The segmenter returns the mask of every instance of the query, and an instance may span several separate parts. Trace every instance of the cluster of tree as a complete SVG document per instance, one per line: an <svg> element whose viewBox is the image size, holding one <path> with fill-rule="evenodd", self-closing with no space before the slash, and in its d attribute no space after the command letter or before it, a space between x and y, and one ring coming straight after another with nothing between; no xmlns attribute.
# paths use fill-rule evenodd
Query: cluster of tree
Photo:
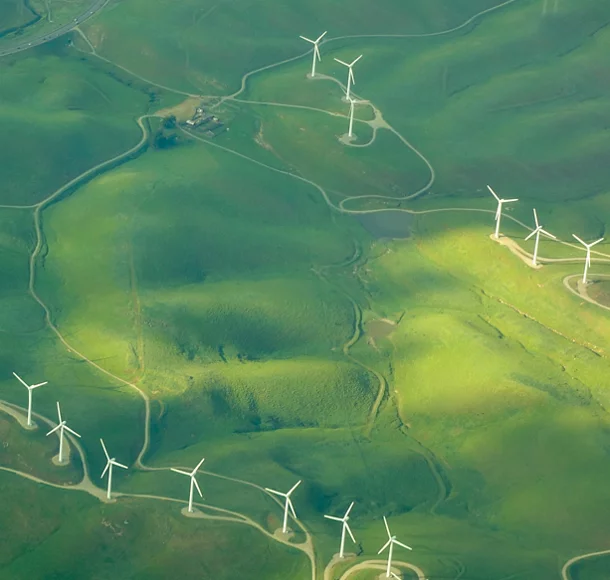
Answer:
<svg viewBox="0 0 610 580"><path fill-rule="evenodd" d="M164 118L153 138L153 146L157 149L167 149L175 146L179 144L181 140L177 130L177 121L175 115L171 115Z"/></svg>

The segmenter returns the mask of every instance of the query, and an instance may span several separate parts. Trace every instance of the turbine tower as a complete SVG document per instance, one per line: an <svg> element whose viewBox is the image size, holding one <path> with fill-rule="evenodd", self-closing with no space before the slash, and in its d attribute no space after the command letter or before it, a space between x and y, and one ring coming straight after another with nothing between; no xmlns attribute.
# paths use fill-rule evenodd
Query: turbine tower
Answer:
<svg viewBox="0 0 610 580"><path fill-rule="evenodd" d="M300 38L314 45L313 52L313 56L311 76L312 78L315 77L316 59L321 62L321 58L319 48L319 43L322 39L328 32L326 31L320 35L315 41L301 35Z"/></svg>
<svg viewBox="0 0 610 580"><path fill-rule="evenodd" d="M80 438L81 436L69 427L67 425L65 420L62 420L62 418L59 401L57 402L58 422L57 426L47 433L47 437L48 436L55 432L59 430L59 437L60 441L59 448L58 461L61 465L63 462L63 451L64 435L64 431L67 431L75 436Z"/></svg>
<svg viewBox="0 0 610 580"><path fill-rule="evenodd" d="M287 530L288 513L289 509L295 519L297 518L292 502L290 498L291 495L301 483L300 479L287 493L283 493L269 488L265 488L265 490L271 493L281 497L285 498L284 514L283 521L282 533L286 534Z"/></svg>
<svg viewBox="0 0 610 580"><path fill-rule="evenodd" d="M349 119L349 123L348 136L350 139L353 135L353 127L354 115L355 105L365 103L369 101L356 100L346 94L346 99L350 104Z"/></svg>
<svg viewBox="0 0 610 580"><path fill-rule="evenodd" d="M535 267L537 264L537 257L538 249L540 234L544 234L548 237L556 240L557 238L543 229L538 220L536 209L534 207L533 211L535 222L536 227L525 239L526 241L535 235L535 242L533 258L532 263Z"/></svg>
<svg viewBox="0 0 610 580"><path fill-rule="evenodd" d="M201 490L195 476L198 470L201 466L205 460L204 457L197 465L192 472L188 472L175 468L171 468L172 471L185 475L190 477L190 488L189 495L188 512L191 513L193 512L192 504L193 506L193 498L194 488L196 488L200 496L203 497Z"/></svg>
<svg viewBox="0 0 610 580"><path fill-rule="evenodd" d="M582 281L584 285L587 283L587 273L591 263L591 248L595 245L601 242L605 238L600 238L594 242L587 244L580 238L573 233L573 237L581 243L585 247L587 252L585 261L585 265L583 279Z"/></svg>
<svg viewBox="0 0 610 580"><path fill-rule="evenodd" d="M110 458L106 447L102 439L100 439L100 442L104 451L107 461L106 465L102 473L101 478L108 472L108 480L107 495L107 499L111 500L112 473L113 466L117 466L124 469L128 469L128 467L116 461L115 458Z"/></svg>
<svg viewBox="0 0 610 580"><path fill-rule="evenodd" d="M518 198L508 199L501 199L493 190L488 184L487 187L497 201L498 205L495 217L496 225L494 237L497 239L499 238L499 233L501 217L502 207L503 204L506 203L518 201Z"/></svg>
<svg viewBox="0 0 610 580"><path fill-rule="evenodd" d="M46 385L48 382L44 382L37 384L33 385L29 385L14 372L13 371L13 375L28 389L28 401L27 422L27 426L30 427L32 426L31 416L32 414L32 391L38 387Z"/></svg>
<svg viewBox="0 0 610 580"><path fill-rule="evenodd" d="M355 80L352 68L362 57L364 55L361 55L354 60L354 61L349 64L339 59L335 58L333 59L348 68L348 76L346 94L346 99L349 100L350 96L351 86L355 84Z"/></svg>
<svg viewBox="0 0 610 580"><path fill-rule="evenodd" d="M387 521L386 516L383 517L388 537L389 539L379 551L378 554L381 554L389 545L388 563L387 565L386 578L390 578L393 574L391 568L393 550L394 544L407 549L412 551L412 548L396 540L396 536L392 536Z"/></svg>
<svg viewBox="0 0 610 580"><path fill-rule="evenodd" d="M356 541L353 535L348 523L350 511L351 511L355 503L356 502L352 502L348 508L343 518L339 518L334 516L324 515L325 518L332 520L337 521L342 523L342 528L339 558L344 558L344 547L346 531L348 532L353 542L356 543Z"/></svg>

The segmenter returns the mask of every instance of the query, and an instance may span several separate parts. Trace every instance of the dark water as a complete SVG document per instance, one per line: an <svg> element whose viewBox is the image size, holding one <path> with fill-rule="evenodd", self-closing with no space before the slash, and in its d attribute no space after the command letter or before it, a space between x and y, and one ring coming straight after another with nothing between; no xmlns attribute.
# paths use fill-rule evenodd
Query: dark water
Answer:
<svg viewBox="0 0 610 580"><path fill-rule="evenodd" d="M358 215L357 218L370 234L376 238L408 238L411 234L411 227L413 216L407 212L396 210L390 210L388 211Z"/></svg>

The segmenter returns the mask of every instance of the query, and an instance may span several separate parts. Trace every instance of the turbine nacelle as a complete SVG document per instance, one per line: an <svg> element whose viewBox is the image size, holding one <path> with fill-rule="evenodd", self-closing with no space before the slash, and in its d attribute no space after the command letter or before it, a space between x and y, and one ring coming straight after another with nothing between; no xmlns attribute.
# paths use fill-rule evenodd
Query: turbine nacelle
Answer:
<svg viewBox="0 0 610 580"><path fill-rule="evenodd" d="M497 240L499 236L499 231L502 211L502 207L504 203L508 203L518 201L518 198L503 199L499 197L491 187L492 186L487 185L487 187L490 192L497 201L498 203L497 209L495 214L496 228L494 234L494 236Z"/></svg>
<svg viewBox="0 0 610 580"><path fill-rule="evenodd" d="M588 244L580 238L573 233L573 237L578 241L585 247L587 252L585 261L586 267L590 267L591 263L591 248L605 239L603 237L595 241ZM585 276L586 278L586 271Z"/></svg>
<svg viewBox="0 0 610 580"><path fill-rule="evenodd" d="M188 511L191 512L193 511L192 507L193 501L193 489L196 488L200 496L203 497L203 495L196 478L196 474L198 470L201 466L205 460L205 458L202 458L195 468L190 472L186 471L176 468L169 468L174 472L190 477L190 487L189 494Z"/></svg>
<svg viewBox="0 0 610 580"><path fill-rule="evenodd" d="M32 385L28 385L21 377L14 372L13 373L13 374L22 384L24 386L30 391L44 385L48 384L48 382L47 381L40 383Z"/></svg>
<svg viewBox="0 0 610 580"><path fill-rule="evenodd" d="M321 57L319 49L319 43L322 39L327 33L327 31L325 31L315 40L302 36L300 38L312 44L313 44L313 59L311 76L314 77L315 75L315 70L316 58L319 63L321 61Z"/></svg>
<svg viewBox="0 0 610 580"><path fill-rule="evenodd" d="M300 480L286 493L285 493L269 488L265 488L266 491L272 494L285 498L284 513L282 532L285 533L287 532L287 524L288 512L290 511L294 519L297 519L296 513L294 507L290 498L291 494L295 491L297 487L301 484L302 480Z"/></svg>

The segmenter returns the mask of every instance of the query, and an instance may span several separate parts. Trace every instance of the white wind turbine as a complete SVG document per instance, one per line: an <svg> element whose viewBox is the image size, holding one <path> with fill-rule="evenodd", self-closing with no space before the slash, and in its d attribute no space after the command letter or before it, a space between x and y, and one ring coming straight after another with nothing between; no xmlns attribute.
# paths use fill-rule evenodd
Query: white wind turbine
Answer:
<svg viewBox="0 0 610 580"><path fill-rule="evenodd" d="M128 469L128 467L116 461L115 458L110 458L108 452L104 443L102 439L100 439L101 444L103 448L107 461L106 465L102 473L101 478L108 472L108 477L107 498L111 500L112 473L113 466L117 466L124 469Z"/></svg>
<svg viewBox="0 0 610 580"><path fill-rule="evenodd" d="M47 433L47 437L48 436L55 432L59 430L59 437L60 441L59 448L58 461L61 465L63 462L63 451L64 435L64 431L67 431L72 434L80 438L81 436L69 427L67 425L65 420L62 420L62 418L59 401L57 402L58 422L57 426Z"/></svg>
<svg viewBox="0 0 610 580"><path fill-rule="evenodd" d="M601 242L605 238L600 238L594 242L587 244L580 238L573 233L573 237L579 241L583 245L584 245L587 251L585 262L585 265L583 279L583 283L586 284L587 280L587 273L591 263L591 247Z"/></svg>
<svg viewBox="0 0 610 580"><path fill-rule="evenodd" d="M313 52L313 58L311 76L312 78L315 77L316 59L321 62L321 58L319 48L319 43L322 39L327 33L326 31L320 35L315 41L301 35L300 38L314 45Z"/></svg>
<svg viewBox="0 0 610 580"><path fill-rule="evenodd" d="M38 384L33 385L29 385L14 372L13 371L13 375L28 389L28 401L27 424L28 427L32 426L31 416L32 414L32 391L37 388L41 386L48 384L46 381Z"/></svg>
<svg viewBox="0 0 610 580"><path fill-rule="evenodd" d="M535 267L537 264L537 257L538 249L540 234L543 234L551 238L556 240L557 238L543 229L538 220L536 209L534 207L533 211L535 222L536 227L525 239L526 241L535 235L535 243L532 263Z"/></svg>
<svg viewBox="0 0 610 580"><path fill-rule="evenodd" d="M349 64L339 59L335 58L333 59L348 68L348 77L346 93L346 97L349 101L350 96L351 86L355 84L355 80L352 68L362 57L363 55L358 56L353 62L349 63Z"/></svg>
<svg viewBox="0 0 610 580"><path fill-rule="evenodd" d="M356 541L353 535L348 523L350 511L351 511L355 503L356 502L352 502L348 508L343 518L328 515L324 515L325 518L332 520L337 521L342 523L342 528L339 558L344 558L344 548L346 530L348 532L353 542L356 543Z"/></svg>
<svg viewBox="0 0 610 580"><path fill-rule="evenodd" d="M265 488L268 492L285 498L284 515L283 522L282 533L286 534L287 530L288 513L289 509L295 519L297 518L292 502L290 498L291 495L301 483L300 479L287 493L283 493L269 488Z"/></svg>
<svg viewBox="0 0 610 580"><path fill-rule="evenodd" d="M350 105L349 118L349 122L348 137L352 138L353 134L353 127L354 115L355 105L358 104L366 103L367 101L360 100L356 100L351 97L346 95L346 99L349 101Z"/></svg>
<svg viewBox="0 0 610 580"><path fill-rule="evenodd" d="M393 574L391 568L393 549L394 545L400 546L409 550L412 550L412 548L396 540L396 536L392 536L387 521L386 516L383 517L388 537L389 539L379 551L378 554L380 554L389 546L388 562L386 574L386 578L390 578Z"/></svg>
<svg viewBox="0 0 610 580"><path fill-rule="evenodd" d="M188 512L191 513L193 512L192 504L193 506L193 496L195 486L201 498L203 496L201 490L195 476L198 470L201 466L205 460L204 457L197 465L192 472L188 472L175 468L171 468L172 471L185 475L190 477L190 488L189 495Z"/></svg>
<svg viewBox="0 0 610 580"><path fill-rule="evenodd" d="M513 202L518 201L518 198L506 199L502 199L498 197L498 196L488 184L487 187L494 197L498 202L498 205L495 217L496 223L496 227L494 236L497 240L499 237L499 231L501 218L502 206L505 203Z"/></svg>

